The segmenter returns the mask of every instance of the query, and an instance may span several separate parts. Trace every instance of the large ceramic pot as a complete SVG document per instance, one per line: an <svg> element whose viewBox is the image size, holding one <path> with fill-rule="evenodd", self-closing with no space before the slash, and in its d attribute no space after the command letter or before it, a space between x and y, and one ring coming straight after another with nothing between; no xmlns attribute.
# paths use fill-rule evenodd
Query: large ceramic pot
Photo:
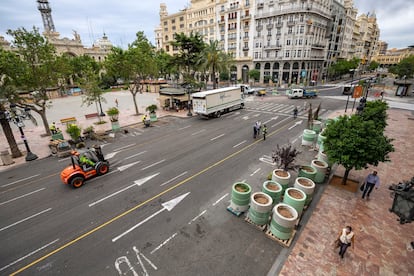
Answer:
<svg viewBox="0 0 414 276"><path fill-rule="evenodd" d="M270 228L271 233L279 239L286 240L290 238L298 218L298 213L293 207L283 203L278 203L273 209L273 213Z"/></svg>
<svg viewBox="0 0 414 276"><path fill-rule="evenodd" d="M235 211L239 212L243 212L247 210L249 207L251 191L251 188L249 184L242 182L237 182L232 185L231 202L230 207Z"/></svg>
<svg viewBox="0 0 414 276"><path fill-rule="evenodd" d="M282 186L283 191L288 187L290 180L291 176L289 172L282 169L274 169L272 173L272 181L274 181L278 183Z"/></svg>
<svg viewBox="0 0 414 276"><path fill-rule="evenodd" d="M315 168L317 171L314 181L316 183L320 183L324 182L326 175L328 167L328 165L325 161L321 160L312 160L311 162L311 166Z"/></svg>
<svg viewBox="0 0 414 276"><path fill-rule="evenodd" d="M280 202L283 193L283 189L282 185L274 181L270 180L271 181L265 181L263 184L262 188L262 192L266 193L267 194L271 197L273 201L273 205L274 205Z"/></svg>
<svg viewBox="0 0 414 276"><path fill-rule="evenodd" d="M297 211L298 215L299 216L300 216L302 212L305 205L306 199L306 195L302 190L295 188L288 188L285 192L283 200L283 203L287 204L293 207Z"/></svg>
<svg viewBox="0 0 414 276"><path fill-rule="evenodd" d="M306 129L303 131L302 140L302 145L305 146L313 146L314 142L316 138L316 132L313 130Z"/></svg>
<svg viewBox="0 0 414 276"><path fill-rule="evenodd" d="M315 183L310 179L305 177L298 177L295 179L294 188L296 188L303 191L306 195L305 206L309 204L311 202L313 195L315 187Z"/></svg>
<svg viewBox="0 0 414 276"><path fill-rule="evenodd" d="M250 207L248 215L252 222L258 225L263 225L267 224L269 220L269 216L272 209L272 205L273 201L271 197L268 195L262 192L256 192L251 195Z"/></svg>

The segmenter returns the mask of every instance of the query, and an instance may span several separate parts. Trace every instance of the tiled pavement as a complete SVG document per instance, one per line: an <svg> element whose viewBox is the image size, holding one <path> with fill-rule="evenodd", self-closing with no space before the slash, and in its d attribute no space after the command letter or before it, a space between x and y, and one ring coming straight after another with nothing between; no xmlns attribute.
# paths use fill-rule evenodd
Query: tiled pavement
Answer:
<svg viewBox="0 0 414 276"><path fill-rule="evenodd" d="M390 195L389 185L404 180L410 180L414 175L414 143L413 139L414 129L413 113L406 111L392 109L388 111L389 117L386 130L387 136L394 138L395 152L390 154L391 162L382 163L376 168L382 184L378 190L374 189L369 200L361 200L361 192L353 193L328 185L325 189L321 198L314 209L310 218L294 245L279 275L414 275L414 251L407 250L408 244L414 240L414 224L399 224L397 214L389 212L393 201ZM334 250L333 242L337 237L339 230L348 224L354 228L355 236L355 249L349 248L343 260L338 254L338 250ZM350 179L362 180L373 168L360 171L351 170ZM342 176L345 170L338 168L334 174Z"/></svg>

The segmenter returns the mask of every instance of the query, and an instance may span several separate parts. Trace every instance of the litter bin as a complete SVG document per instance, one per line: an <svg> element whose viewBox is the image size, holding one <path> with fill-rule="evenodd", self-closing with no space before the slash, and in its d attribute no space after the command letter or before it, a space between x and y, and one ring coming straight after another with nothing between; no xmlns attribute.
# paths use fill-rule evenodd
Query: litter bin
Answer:
<svg viewBox="0 0 414 276"><path fill-rule="evenodd" d="M8 151L9 150L5 150L0 152L0 157L2 161L3 165L10 165L14 163L14 161L13 161L11 156Z"/></svg>

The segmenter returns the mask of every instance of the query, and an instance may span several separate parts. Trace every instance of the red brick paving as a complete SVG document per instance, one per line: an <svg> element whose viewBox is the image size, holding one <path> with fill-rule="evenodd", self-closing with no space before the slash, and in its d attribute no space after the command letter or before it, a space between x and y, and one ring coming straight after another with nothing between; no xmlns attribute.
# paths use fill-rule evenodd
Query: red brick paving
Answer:
<svg viewBox="0 0 414 276"><path fill-rule="evenodd" d="M361 192L353 193L331 186L327 186L311 217L305 226L281 271L279 275L414 275L414 251L408 252L407 245L414 240L414 224L399 224L397 214L389 212L393 202L388 188L390 184L409 179L414 176L414 120L409 119L413 115L408 111L394 110L388 110L389 117L386 135L395 139L393 143L396 151L390 154L391 162L381 163L376 169L381 180L381 185L379 189L372 192L370 201L361 199ZM349 248L342 260L338 254L338 250L334 250L333 242L337 238L338 232L346 225L351 225L355 232L355 249ZM359 171L351 171L350 178L362 180L373 168ZM344 169L339 167L335 173L342 176Z"/></svg>

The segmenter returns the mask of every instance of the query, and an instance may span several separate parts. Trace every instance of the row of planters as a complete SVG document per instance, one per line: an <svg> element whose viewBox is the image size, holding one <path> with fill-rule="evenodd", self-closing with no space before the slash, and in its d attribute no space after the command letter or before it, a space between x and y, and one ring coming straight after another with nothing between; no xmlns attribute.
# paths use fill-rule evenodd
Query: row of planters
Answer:
<svg viewBox="0 0 414 276"><path fill-rule="evenodd" d="M261 192L252 193L252 190L249 184L241 182L233 184L230 206L227 209L238 215L247 211L246 221L258 226L259 229L263 230L267 229L266 234L268 237L279 242L284 246L289 246L295 234L295 228L299 222L303 212L311 202L316 185L324 182L329 165L326 161L322 159L322 152L319 152L317 160L312 160L311 164L300 167L298 175L294 182L293 187L291 187L291 175L288 171L281 169L277 169L272 172L271 179L263 183Z"/></svg>

